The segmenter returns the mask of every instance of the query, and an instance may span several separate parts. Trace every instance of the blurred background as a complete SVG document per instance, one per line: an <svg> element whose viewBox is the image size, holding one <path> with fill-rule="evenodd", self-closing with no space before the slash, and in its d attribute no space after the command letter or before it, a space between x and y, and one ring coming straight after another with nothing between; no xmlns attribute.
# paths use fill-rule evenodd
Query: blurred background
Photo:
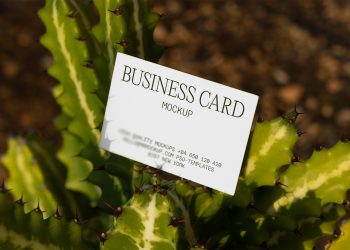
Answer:
<svg viewBox="0 0 350 250"><path fill-rule="evenodd" d="M168 48L159 63L164 65L256 94L260 96L257 116L267 119L292 111L296 104L298 111L305 112L298 120L296 125L300 131L305 132L301 137L295 149L296 153L303 158L307 158L316 146L330 146L343 137L350 138L350 0L239 0L149 0L154 11L164 15L155 32L155 40ZM31 131L37 131L43 136L59 144L60 138L53 125L53 119L60 111L51 94L51 89L57 83L45 72L53 60L48 51L40 45L39 39L45 30L35 12L44 4L44 0L0 0L0 154L6 149L6 140L8 136L20 134L24 135Z"/></svg>

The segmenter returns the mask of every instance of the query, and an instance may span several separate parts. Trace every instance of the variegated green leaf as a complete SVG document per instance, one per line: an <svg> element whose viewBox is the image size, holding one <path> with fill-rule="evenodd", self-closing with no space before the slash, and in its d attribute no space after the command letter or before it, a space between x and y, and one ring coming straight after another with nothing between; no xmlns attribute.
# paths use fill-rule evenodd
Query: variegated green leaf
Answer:
<svg viewBox="0 0 350 250"><path fill-rule="evenodd" d="M348 220L344 222L344 223L341 227L341 234L338 238L334 240L330 246L329 250L339 250L348 249L350 245L350 220Z"/></svg>
<svg viewBox="0 0 350 250"><path fill-rule="evenodd" d="M100 23L93 28L93 33L101 45L102 51L102 57L104 57L97 62L108 64L109 80L113 71L116 52L119 51L145 59L155 61L159 59L160 54L162 51L161 47L155 44L153 40L153 31L159 20L159 15L150 12L147 1L145 0L129 0L125 1L119 0L108 0L104 1L97 1L95 2L100 18Z"/></svg>
<svg viewBox="0 0 350 250"><path fill-rule="evenodd" d="M36 161L39 167L45 181L45 185L46 185L53 195L58 204L62 209L63 214L68 217L72 218L78 205L75 199L73 194L67 190L65 184L67 176L67 171L66 167L58 160L55 154L54 148L50 144L39 137L40 136L32 135L26 138L26 142Z"/></svg>
<svg viewBox="0 0 350 250"><path fill-rule="evenodd" d="M83 145L81 140L73 134L67 131L62 131L63 141L62 147L58 153L58 156L62 162L66 165L68 170L67 174L66 187L71 190L80 192L84 194L91 199L92 205L96 205L101 194L101 189L87 180L93 169L92 163L88 160L84 158L79 155L82 150Z"/></svg>
<svg viewBox="0 0 350 250"><path fill-rule="evenodd" d="M24 212L28 213L35 209L39 203L41 209L45 211L44 218L51 216L55 211L58 204L53 195L47 187L44 176L37 161L23 139L19 138L14 138L9 140L7 153L2 158L2 162L8 171L9 173L9 177L7 181L7 185L15 199L20 199L21 196L26 202L24 206Z"/></svg>
<svg viewBox="0 0 350 250"><path fill-rule="evenodd" d="M114 227L108 234L107 241L100 247L103 249L119 249L123 250L142 249L164 250L171 249L176 249L177 229L174 227L169 225L171 214L172 206L167 197L159 194L148 191L145 191L141 194L135 194L131 200L129 205L125 206L121 215L115 219Z"/></svg>
<svg viewBox="0 0 350 250"><path fill-rule="evenodd" d="M92 57L96 51L92 52L93 45L97 45L87 31L90 26L88 17L84 11L88 8L81 3L74 0L47 0L44 8L39 11L39 15L46 27L46 33L41 39L42 44L46 46L51 52L55 61L48 72L60 82L55 89L54 94L64 113L57 124L59 128L67 130L63 135L63 146L59 153L59 157L62 162L66 164L68 171L67 188L83 193L89 197L93 205L96 204L100 195L100 190L92 184L85 181L92 170L92 165L91 161L95 164L100 164L104 159L103 152L97 146L100 134L98 127L102 123L104 109L104 105L95 93L98 89L99 85L99 81L92 62ZM72 147L72 151L66 149ZM83 40L78 38L83 36ZM90 152L85 155L84 152Z"/></svg>
<svg viewBox="0 0 350 250"><path fill-rule="evenodd" d="M286 119L280 118L275 118L277 119L256 124L252 135L251 142L247 156L247 160L246 165L242 171L242 175L246 183L249 185L261 186L266 185L274 185L278 178L277 169L284 165L290 163L292 156L292 149L298 137L294 126L289 123Z"/></svg>
<svg viewBox="0 0 350 250"><path fill-rule="evenodd" d="M200 218L206 218L206 219L210 218L216 214L220 209L222 205L224 199L224 195L223 193L218 191L214 191L214 190L209 192L203 191L201 187L197 189L197 194L194 201L194 211L196 216Z"/></svg>
<svg viewBox="0 0 350 250"><path fill-rule="evenodd" d="M153 30L160 16L149 12L147 1L137 0L121 1L117 0L95 1L99 16L99 22L93 29L93 36L89 31L94 22L90 7L84 1L68 0L47 0L45 7L38 13L46 27L46 33L40 41L53 53L54 63L48 71L52 76L59 80L60 84L56 87L54 94L64 113L56 121L57 126L68 131L63 133L63 142L64 146L59 153L59 157L68 167L67 187L72 190L81 192L89 197L94 206L100 194L99 189L85 181L92 170L92 164L99 166L103 164L106 158L97 145L100 133L98 129L102 120L116 53L118 50L149 59L158 59L160 49L153 43ZM76 147L73 153L65 150L66 145L71 144L74 140L74 145L78 145L79 151Z"/></svg>
<svg viewBox="0 0 350 250"><path fill-rule="evenodd" d="M96 129L101 122L103 117L103 105L94 93L98 87L98 80L93 69L82 66L89 60L91 60L87 44L76 39L80 35L81 29L76 18L71 18L68 15L72 10L66 1L48 0L44 8L40 10L39 15L46 26L46 32L40 41L52 52L55 61L48 71L51 75L60 81L60 91L56 91L58 101L63 108L65 113L71 116L72 120L68 127L71 132L79 136L83 142L87 143L90 141L97 143L99 136L98 130ZM79 12L73 15L80 15Z"/></svg>
<svg viewBox="0 0 350 250"><path fill-rule="evenodd" d="M281 176L281 181L286 187L287 193L274 202L271 208L274 211L278 211L282 208L290 208L292 204L305 199L317 199L321 205L331 202L340 203L344 200L346 190L350 188L350 143L339 142L331 148L314 152L310 158L304 162L296 163L292 164ZM305 202L303 206L305 208Z"/></svg>
<svg viewBox="0 0 350 250"><path fill-rule="evenodd" d="M86 250L95 248L83 239L82 227L74 222L68 222L57 213L55 218L53 217L44 220L42 214L34 211L25 214L23 204L18 202L14 203L4 194L0 194L0 249L7 249L5 250L18 249L32 250L49 249L82 249Z"/></svg>
<svg viewBox="0 0 350 250"><path fill-rule="evenodd" d="M153 30L159 19L159 15L149 12L147 1L143 0L129 0L125 1L117 0L107 0L105 1L95 1L94 3L98 11L99 17L99 23L93 27L92 32L99 45L99 53L93 60L99 79L100 84L97 93L101 100L106 103L114 65L116 54L118 52L122 52L142 58L154 61L158 60L163 49L153 42Z"/></svg>

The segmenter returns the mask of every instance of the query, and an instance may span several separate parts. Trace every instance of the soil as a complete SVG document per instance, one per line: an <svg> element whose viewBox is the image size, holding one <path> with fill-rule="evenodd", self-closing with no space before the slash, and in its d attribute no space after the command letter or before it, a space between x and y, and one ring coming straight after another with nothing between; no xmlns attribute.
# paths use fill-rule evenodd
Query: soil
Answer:
<svg viewBox="0 0 350 250"><path fill-rule="evenodd" d="M293 110L295 106L304 114L297 121L297 128L306 133L301 136L295 150L302 158L308 157L317 145L331 146L342 137L350 137L350 2L345 0L296 0L292 1L262 0L200 0L151 0L151 6L154 11L165 14L155 32L155 39L168 48L160 60L161 64L211 80L254 93L260 96L257 114L265 119L270 119ZM0 153L5 151L7 137L37 131L43 136L59 145L59 135L53 125L53 120L60 111L51 94L51 89L57 82L48 76L46 71L52 60L48 51L40 45L39 38L44 32L44 27L35 13L44 3L40 0L1 0L0 8Z"/></svg>

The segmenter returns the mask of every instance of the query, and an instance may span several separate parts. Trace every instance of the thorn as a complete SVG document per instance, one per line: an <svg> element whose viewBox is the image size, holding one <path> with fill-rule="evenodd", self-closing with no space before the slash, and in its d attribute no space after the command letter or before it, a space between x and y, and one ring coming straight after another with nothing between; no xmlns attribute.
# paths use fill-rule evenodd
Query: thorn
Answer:
<svg viewBox="0 0 350 250"><path fill-rule="evenodd" d="M294 124L299 115L305 114L304 113L297 111L297 107L295 104L294 109L292 112L285 115L282 117L285 119L291 124Z"/></svg>
<svg viewBox="0 0 350 250"><path fill-rule="evenodd" d="M300 136L304 135L306 132L301 131L297 131L297 135Z"/></svg>
<svg viewBox="0 0 350 250"><path fill-rule="evenodd" d="M75 18L77 15L77 11L70 11L66 16L70 18Z"/></svg>
<svg viewBox="0 0 350 250"><path fill-rule="evenodd" d="M57 206L55 214L54 213L54 218L58 220L62 220L61 219L63 216L60 214L58 206Z"/></svg>
<svg viewBox="0 0 350 250"><path fill-rule="evenodd" d="M339 229L341 228L336 227L334 230L333 234L335 238L339 238L342 234L341 230Z"/></svg>
<svg viewBox="0 0 350 250"><path fill-rule="evenodd" d="M294 112L296 115L296 116L304 114L303 112L299 112L297 111L297 107L295 104L294 108Z"/></svg>
<svg viewBox="0 0 350 250"><path fill-rule="evenodd" d="M202 186L202 189L206 192L207 192L211 195L212 195L213 189L205 186Z"/></svg>
<svg viewBox="0 0 350 250"><path fill-rule="evenodd" d="M341 142L345 143L349 142L349 139L346 138L345 135L342 135L341 140Z"/></svg>
<svg viewBox="0 0 350 250"><path fill-rule="evenodd" d="M286 165L282 165L278 170L279 173L282 173L286 171L290 166L290 164L284 164Z"/></svg>
<svg viewBox="0 0 350 250"><path fill-rule="evenodd" d="M3 179L1 184L0 187L0 192L4 194L8 193L10 190L11 189L7 189L5 186L5 180Z"/></svg>
<svg viewBox="0 0 350 250"><path fill-rule="evenodd" d="M86 60L86 63L82 65L87 68L94 69L95 67L92 60Z"/></svg>
<svg viewBox="0 0 350 250"><path fill-rule="evenodd" d="M82 221L79 216L78 210L76 207L76 213L74 219L73 218L74 223L78 224L79 225L85 224L87 221L88 220Z"/></svg>
<svg viewBox="0 0 350 250"><path fill-rule="evenodd" d="M291 160L291 164L292 163L300 162L300 158L301 157L294 155Z"/></svg>
<svg viewBox="0 0 350 250"><path fill-rule="evenodd" d="M159 193L161 195L166 196L168 193L167 189L163 187L159 187L158 191L156 192Z"/></svg>
<svg viewBox="0 0 350 250"><path fill-rule="evenodd" d="M257 123L261 123L265 120L260 116L258 116L257 121Z"/></svg>
<svg viewBox="0 0 350 250"><path fill-rule="evenodd" d="M98 236L103 245L104 245L105 241L107 240L107 236L108 236L106 232L103 232L98 235Z"/></svg>
<svg viewBox="0 0 350 250"><path fill-rule="evenodd" d="M343 207L345 211L350 211L350 201L346 200L344 200L342 204Z"/></svg>
<svg viewBox="0 0 350 250"><path fill-rule="evenodd" d="M135 186L134 189L134 193L137 194L142 194L144 190L142 188Z"/></svg>
<svg viewBox="0 0 350 250"><path fill-rule="evenodd" d="M87 40L85 37L80 35L81 36L76 37L76 40L83 42Z"/></svg>
<svg viewBox="0 0 350 250"><path fill-rule="evenodd" d="M300 236L302 236L302 234L299 228L296 228L294 231L294 233Z"/></svg>
<svg viewBox="0 0 350 250"><path fill-rule="evenodd" d="M346 193L346 200L349 201L350 199L350 190L347 190Z"/></svg>
<svg viewBox="0 0 350 250"><path fill-rule="evenodd" d="M122 211L122 207L118 206L114 211L114 213L117 218L121 215Z"/></svg>
<svg viewBox="0 0 350 250"><path fill-rule="evenodd" d="M141 173L145 172L150 173L151 169L150 166L145 165L141 167L141 168L137 171Z"/></svg>
<svg viewBox="0 0 350 250"><path fill-rule="evenodd" d="M158 191L160 188L159 184L154 184L153 187L153 192L158 192Z"/></svg>
<svg viewBox="0 0 350 250"><path fill-rule="evenodd" d="M194 245L194 248L205 249L205 246L203 244L197 243Z"/></svg>
<svg viewBox="0 0 350 250"><path fill-rule="evenodd" d="M186 179L181 177L180 180L182 183L187 183L190 182Z"/></svg>
<svg viewBox="0 0 350 250"><path fill-rule="evenodd" d="M23 200L23 192L21 196L17 201L16 199L15 203L21 206L25 206L23 205L26 203L28 202L25 202Z"/></svg>
<svg viewBox="0 0 350 250"><path fill-rule="evenodd" d="M123 14L123 10L119 7L117 7L113 10L107 10L117 16L119 16Z"/></svg>
<svg viewBox="0 0 350 250"><path fill-rule="evenodd" d="M121 215L122 211L122 207L118 206L119 207L114 207L110 204L105 201L104 202L106 205L107 206L111 209L112 209L114 216L117 218Z"/></svg>
<svg viewBox="0 0 350 250"><path fill-rule="evenodd" d="M177 227L181 224L184 224L184 219L178 219L174 216L172 216L168 225L169 226Z"/></svg>
<svg viewBox="0 0 350 250"><path fill-rule="evenodd" d="M41 215L46 211L41 210L39 203L39 200L37 206L34 210L34 212Z"/></svg>
<svg viewBox="0 0 350 250"><path fill-rule="evenodd" d="M117 44L123 47L124 48L126 48L128 45L127 41L125 40L127 39L124 39L120 40L120 41L115 44Z"/></svg>
<svg viewBox="0 0 350 250"><path fill-rule="evenodd" d="M250 202L247 206L248 209L253 209L257 211L259 211L253 202Z"/></svg>
<svg viewBox="0 0 350 250"><path fill-rule="evenodd" d="M324 236L320 238L315 241L315 245L313 249L330 249L330 247L332 243L333 239L334 240L333 236L329 235L328 236Z"/></svg>
<svg viewBox="0 0 350 250"><path fill-rule="evenodd" d="M275 186L278 186L289 187L281 182L279 181L281 180L277 180L275 183Z"/></svg>

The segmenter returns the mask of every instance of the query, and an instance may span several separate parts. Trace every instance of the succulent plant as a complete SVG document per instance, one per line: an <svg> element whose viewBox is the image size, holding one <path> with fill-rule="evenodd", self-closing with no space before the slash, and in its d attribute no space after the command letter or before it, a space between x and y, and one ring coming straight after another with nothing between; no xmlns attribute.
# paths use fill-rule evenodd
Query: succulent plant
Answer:
<svg viewBox="0 0 350 250"><path fill-rule="evenodd" d="M309 159L301 160L293 154L293 148L300 134L293 125L299 114L296 110L284 116L269 121L257 122L251 134L235 195L231 196L184 180L163 178L162 171L104 151L97 146L116 54L122 52L152 61L158 61L163 49L153 41L153 31L161 16L151 12L146 0L98 0L94 1L60 0L46 0L45 6L38 13L47 30L40 42L51 51L54 61L48 73L59 81L53 93L62 111L55 123L62 136L62 144L58 150L37 135L31 135L25 138L18 137L9 139L7 153L1 157L9 176L0 184L0 249L213 249L304 249L321 248L342 249L349 244L349 208L350 200L347 191L350 187L350 143L342 140L329 149L316 150Z"/></svg>

